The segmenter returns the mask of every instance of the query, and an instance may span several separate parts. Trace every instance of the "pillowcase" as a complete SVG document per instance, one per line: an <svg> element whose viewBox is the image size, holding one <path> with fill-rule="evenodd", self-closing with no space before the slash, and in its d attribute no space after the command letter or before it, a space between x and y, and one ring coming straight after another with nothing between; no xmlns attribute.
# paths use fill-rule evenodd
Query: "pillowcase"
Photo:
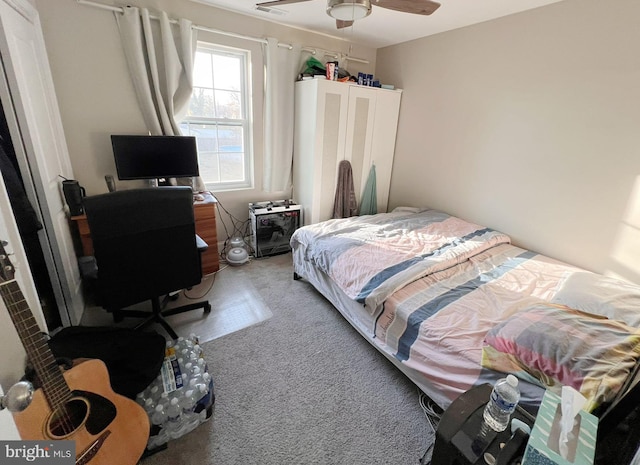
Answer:
<svg viewBox="0 0 640 465"><path fill-rule="evenodd" d="M589 313L603 316L624 322L628 325L635 327L640 327L640 286L618 279L589 272L575 272L568 277L553 298L551 302L563 305Z"/></svg>
<svg viewBox="0 0 640 465"><path fill-rule="evenodd" d="M637 362L640 352L640 329L633 328L621 322L589 314L561 305L542 302L533 305L507 319L490 330L485 337L482 355L482 366L501 372L512 373L527 380L531 375L552 391L559 394L563 385L571 386L583 394L587 399L586 411L591 411L599 405L614 399Z"/></svg>
<svg viewBox="0 0 640 465"><path fill-rule="evenodd" d="M420 213L424 211L426 211L430 209L431 208L425 207L419 207L401 206L397 206L399 207L395 207L392 211L393 213L398 212L399 212Z"/></svg>

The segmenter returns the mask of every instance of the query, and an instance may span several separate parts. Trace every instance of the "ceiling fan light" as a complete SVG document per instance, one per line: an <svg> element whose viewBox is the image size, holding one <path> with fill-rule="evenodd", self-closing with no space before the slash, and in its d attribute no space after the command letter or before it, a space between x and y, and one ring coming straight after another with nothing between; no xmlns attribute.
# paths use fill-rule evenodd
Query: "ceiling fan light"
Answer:
<svg viewBox="0 0 640 465"><path fill-rule="evenodd" d="M371 13L371 5L369 0L355 0L351 1L345 0L329 0L327 10L328 15L338 20L345 21L352 21L364 18Z"/></svg>

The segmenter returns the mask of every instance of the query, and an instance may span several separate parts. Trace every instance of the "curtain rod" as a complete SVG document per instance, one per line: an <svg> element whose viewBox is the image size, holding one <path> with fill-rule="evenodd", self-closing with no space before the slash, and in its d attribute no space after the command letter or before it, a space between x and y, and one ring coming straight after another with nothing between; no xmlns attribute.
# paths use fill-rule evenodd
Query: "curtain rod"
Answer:
<svg viewBox="0 0 640 465"><path fill-rule="evenodd" d="M207 27L193 24L192 28L199 30L227 36L248 40L264 44L268 43L266 39L239 34ZM112 6L88 0L76 0L78 4L86 5L100 9L120 13L124 13L123 7ZM319 50L323 51L325 56L329 56L337 58L340 54L336 52L325 50L305 46L301 49L316 55ZM343 59L348 61L352 61L366 64L370 64L368 60L364 59L345 55ZM278 42L278 46L281 47L291 49L294 47L290 44ZM177 24L177 20L173 19L169 19L172 24ZM158 19L158 16L150 15L152 19Z"/></svg>

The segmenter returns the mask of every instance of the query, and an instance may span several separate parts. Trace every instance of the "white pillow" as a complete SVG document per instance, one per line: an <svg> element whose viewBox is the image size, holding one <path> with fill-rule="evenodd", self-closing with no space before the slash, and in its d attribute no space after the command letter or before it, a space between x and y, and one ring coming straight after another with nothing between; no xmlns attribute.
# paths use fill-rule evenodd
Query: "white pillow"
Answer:
<svg viewBox="0 0 640 465"><path fill-rule="evenodd" d="M394 212L403 212L418 213L429 210L429 208L427 207L418 207L402 206L398 206L391 211Z"/></svg>
<svg viewBox="0 0 640 465"><path fill-rule="evenodd" d="M640 287L622 280L589 272L577 272L569 276L551 302L560 304L592 314L604 316L610 319L621 321L628 325L636 328L640 327Z"/></svg>

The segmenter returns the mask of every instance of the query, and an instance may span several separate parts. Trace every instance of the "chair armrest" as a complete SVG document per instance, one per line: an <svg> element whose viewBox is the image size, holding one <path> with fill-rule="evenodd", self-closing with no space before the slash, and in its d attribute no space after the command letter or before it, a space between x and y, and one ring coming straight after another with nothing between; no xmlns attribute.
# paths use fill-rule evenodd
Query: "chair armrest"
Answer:
<svg viewBox="0 0 640 465"><path fill-rule="evenodd" d="M199 252L203 252L207 250L208 248L208 243L207 243L197 234L195 235L196 239L196 244L199 251Z"/></svg>

